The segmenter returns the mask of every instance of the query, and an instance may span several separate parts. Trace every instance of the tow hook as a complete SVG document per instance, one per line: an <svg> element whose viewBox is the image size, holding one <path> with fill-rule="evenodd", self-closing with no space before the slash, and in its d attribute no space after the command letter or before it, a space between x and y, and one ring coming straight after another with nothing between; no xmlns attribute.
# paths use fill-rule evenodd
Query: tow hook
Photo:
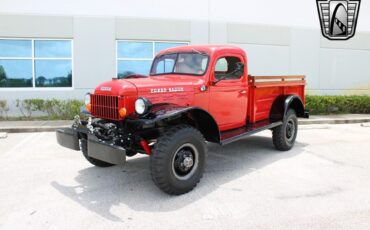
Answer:
<svg viewBox="0 0 370 230"><path fill-rule="evenodd" d="M93 133L94 129L92 125L92 119L90 116L88 119L88 124L87 122L86 128L90 130L91 133Z"/></svg>
<svg viewBox="0 0 370 230"><path fill-rule="evenodd" d="M142 140L141 138L140 143L141 146L148 155L151 155L151 149L147 141L143 139Z"/></svg>

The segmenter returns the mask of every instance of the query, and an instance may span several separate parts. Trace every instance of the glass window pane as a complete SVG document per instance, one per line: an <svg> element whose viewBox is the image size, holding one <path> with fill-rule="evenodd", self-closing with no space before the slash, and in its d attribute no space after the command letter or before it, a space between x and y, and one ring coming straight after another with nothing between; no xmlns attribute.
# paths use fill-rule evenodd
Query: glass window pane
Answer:
<svg viewBox="0 0 370 230"><path fill-rule="evenodd" d="M191 53L180 53L178 56L175 71L177 73L189 74L194 75L201 75L205 73L207 67L208 66L203 63L208 63L208 56L204 55L205 54Z"/></svg>
<svg viewBox="0 0 370 230"><path fill-rule="evenodd" d="M177 57L177 54L169 54L158 57L154 60L152 72L151 74L159 74L168 73L172 73L174 69L174 65Z"/></svg>
<svg viewBox="0 0 370 230"><path fill-rule="evenodd" d="M227 72L228 70L228 64L225 58L222 58L218 60L215 67L215 72Z"/></svg>
<svg viewBox="0 0 370 230"><path fill-rule="evenodd" d="M243 73L241 60L237 57L232 56L229 56L222 58L217 61L215 69L215 78L218 79L230 80L233 79L238 79L242 77Z"/></svg>
<svg viewBox="0 0 370 230"><path fill-rule="evenodd" d="M151 61L135 61L127 60L129 61L123 60L119 60L117 64L118 70L117 77L120 78L124 78L125 76L133 74L137 74L148 75L150 67L151 67Z"/></svg>
<svg viewBox="0 0 370 230"><path fill-rule="evenodd" d="M122 41L118 41L117 46L117 54L118 58L153 58L153 51L152 42L134 42Z"/></svg>
<svg viewBox="0 0 370 230"><path fill-rule="evenodd" d="M0 60L0 87L32 87L32 61L30 60Z"/></svg>
<svg viewBox="0 0 370 230"><path fill-rule="evenodd" d="M160 42L156 42L155 45L155 54L156 54L165 49L174 47L183 46L187 45L187 43L174 43Z"/></svg>
<svg viewBox="0 0 370 230"><path fill-rule="evenodd" d="M72 87L72 75L71 60L35 60L35 75L36 79L35 79L37 87Z"/></svg>
<svg viewBox="0 0 370 230"><path fill-rule="evenodd" d="M71 45L71 41L61 40L62 41L56 40L35 40L34 44L35 46L35 57L38 58L48 58L52 57L63 58L70 58L72 55Z"/></svg>
<svg viewBox="0 0 370 230"><path fill-rule="evenodd" d="M168 60L163 60L157 64L156 70L156 74L168 73L172 73L173 72L173 68L174 66L175 60L167 59Z"/></svg>
<svg viewBox="0 0 370 230"><path fill-rule="evenodd" d="M31 57L32 55L32 41L30 40L14 40L0 39L0 57Z"/></svg>

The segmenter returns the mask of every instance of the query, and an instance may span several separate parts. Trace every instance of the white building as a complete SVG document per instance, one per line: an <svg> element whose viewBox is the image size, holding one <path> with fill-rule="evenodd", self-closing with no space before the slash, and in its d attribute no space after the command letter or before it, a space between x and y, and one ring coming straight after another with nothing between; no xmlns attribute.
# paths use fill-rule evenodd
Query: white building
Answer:
<svg viewBox="0 0 370 230"><path fill-rule="evenodd" d="M321 35L319 19L315 0L269 0L261 1L239 0L220 1L216 0L200 1L142 0L138 1L122 0L89 1L85 0L78 1L68 0L61 1L33 0L32 2L23 0L0 0L0 67L0 100L6 99L14 112L15 99L36 98L82 98L87 91L92 91L97 84L128 71L147 73L152 58L158 50L175 45L198 44L232 44L244 48L249 58L249 69L251 75L271 75L306 74L308 83L307 87L310 93L321 94L370 94L370 1L362 1L357 28L355 37L347 41L329 41Z"/></svg>

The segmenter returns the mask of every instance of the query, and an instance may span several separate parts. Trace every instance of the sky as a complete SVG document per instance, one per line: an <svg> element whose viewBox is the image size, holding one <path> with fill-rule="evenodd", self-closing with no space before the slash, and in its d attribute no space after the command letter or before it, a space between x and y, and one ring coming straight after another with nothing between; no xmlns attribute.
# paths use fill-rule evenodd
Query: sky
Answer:
<svg viewBox="0 0 370 230"><path fill-rule="evenodd" d="M13 14L11 13L32 14L61 15L88 16L111 16L157 18L171 18L201 20L238 22L244 23L277 25L293 27L320 28L316 4L316 0L187 0L183 1L169 0L65 0L61 1L49 0L32 0L32 4L27 0L0 0L0 13ZM358 24L357 31L370 31L370 0L362 0L361 5Z"/></svg>

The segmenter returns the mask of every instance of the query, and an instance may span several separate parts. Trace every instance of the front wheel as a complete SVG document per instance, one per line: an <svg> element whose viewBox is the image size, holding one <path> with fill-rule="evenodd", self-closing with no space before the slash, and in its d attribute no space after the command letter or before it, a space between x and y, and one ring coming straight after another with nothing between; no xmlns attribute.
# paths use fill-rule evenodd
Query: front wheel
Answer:
<svg viewBox="0 0 370 230"><path fill-rule="evenodd" d="M273 143L276 149L280 150L281 151L286 151L291 149L294 145L296 138L298 130L298 122L296 114L294 110L293 109L289 109L284 119L283 124L273 129Z"/></svg>
<svg viewBox="0 0 370 230"><path fill-rule="evenodd" d="M163 191L169 194L178 195L186 193L192 190L197 184L202 176L204 168L206 155L206 146L204 137L198 130L190 126L184 125L173 127L166 131L162 136L158 138L157 142L154 147L152 152L150 165L152 178L155 184Z"/></svg>

